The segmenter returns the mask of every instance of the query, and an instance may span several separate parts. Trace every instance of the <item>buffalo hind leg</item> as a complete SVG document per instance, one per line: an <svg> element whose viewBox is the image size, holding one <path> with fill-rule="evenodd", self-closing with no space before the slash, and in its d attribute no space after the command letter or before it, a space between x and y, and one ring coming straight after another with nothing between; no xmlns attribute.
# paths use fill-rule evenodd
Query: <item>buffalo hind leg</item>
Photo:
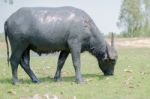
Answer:
<svg viewBox="0 0 150 99"><path fill-rule="evenodd" d="M37 78L33 72L30 67L30 50L28 49L26 50L25 50L22 56L20 63L21 66L24 70L29 76L31 78L32 82L37 83L41 82L37 79Z"/></svg>
<svg viewBox="0 0 150 99"><path fill-rule="evenodd" d="M69 52L61 51L59 56L57 64L57 68L54 78L55 81L61 81L61 69L62 69L65 62L68 56Z"/></svg>
<svg viewBox="0 0 150 99"><path fill-rule="evenodd" d="M20 61L23 51L24 50L18 49L16 50L12 50L12 55L11 53L10 61L12 72L12 80L14 85L15 85L20 82L18 80L17 68L18 70L18 65Z"/></svg>
<svg viewBox="0 0 150 99"><path fill-rule="evenodd" d="M81 50L81 46L80 42L77 42L80 40L72 40L68 41L68 42L70 49L72 57L73 65L74 66L76 79L75 78L76 83L80 84L83 83L84 83L84 82L81 75L80 66L81 62L80 64L80 56Z"/></svg>

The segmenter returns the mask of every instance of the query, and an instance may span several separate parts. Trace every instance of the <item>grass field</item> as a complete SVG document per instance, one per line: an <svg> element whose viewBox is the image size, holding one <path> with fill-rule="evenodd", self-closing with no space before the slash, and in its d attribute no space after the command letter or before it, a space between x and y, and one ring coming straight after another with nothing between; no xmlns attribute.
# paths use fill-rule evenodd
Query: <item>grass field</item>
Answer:
<svg viewBox="0 0 150 99"><path fill-rule="evenodd" d="M7 66L6 57L6 52L5 43L0 39L0 99L150 99L150 48L146 48L120 47L118 48L119 58L118 62L115 69L115 75L113 76L105 77L99 69L95 58L86 52L82 54L81 61L81 68L82 74L86 83L79 85L74 82L74 69L72 65L72 61L70 55L67 60L63 69L62 74L63 80L59 83L54 82L53 77L55 73L57 60L58 56L56 55L49 55L40 57L34 54L31 55L31 66L33 70L42 83L38 84L33 84L25 72L19 67L18 74L19 78L22 82L21 84L14 86L11 83L11 68Z"/></svg>

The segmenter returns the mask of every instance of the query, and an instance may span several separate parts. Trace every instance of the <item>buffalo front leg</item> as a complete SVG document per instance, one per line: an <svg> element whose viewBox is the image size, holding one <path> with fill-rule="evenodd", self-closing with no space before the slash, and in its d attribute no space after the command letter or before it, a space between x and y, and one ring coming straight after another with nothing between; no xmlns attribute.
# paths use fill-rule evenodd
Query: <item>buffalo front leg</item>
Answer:
<svg viewBox="0 0 150 99"><path fill-rule="evenodd" d="M68 56L69 52L61 51L59 56L57 64L57 68L54 78L55 81L61 81L61 71L66 60Z"/></svg>
<svg viewBox="0 0 150 99"><path fill-rule="evenodd" d="M84 82L81 75L80 66L81 62L80 64L80 58L81 46L80 42L77 41L79 40L73 40L69 42L69 45L72 57L73 65L74 66L76 79L75 78L76 83L80 83L79 84Z"/></svg>
<svg viewBox="0 0 150 99"><path fill-rule="evenodd" d="M31 78L32 82L37 83L39 83L39 81L33 72L30 67L30 50L27 50L23 53L20 63L21 66L24 70L29 76Z"/></svg>

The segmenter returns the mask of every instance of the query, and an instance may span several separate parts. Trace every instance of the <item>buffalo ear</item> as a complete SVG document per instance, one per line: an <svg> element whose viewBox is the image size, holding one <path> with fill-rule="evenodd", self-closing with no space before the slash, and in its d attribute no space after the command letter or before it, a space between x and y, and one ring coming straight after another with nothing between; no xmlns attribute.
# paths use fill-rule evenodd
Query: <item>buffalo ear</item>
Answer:
<svg viewBox="0 0 150 99"><path fill-rule="evenodd" d="M108 44L107 43L106 49L107 53L107 57L110 59L114 60L117 59L118 55L117 56L117 52L114 47L113 47Z"/></svg>

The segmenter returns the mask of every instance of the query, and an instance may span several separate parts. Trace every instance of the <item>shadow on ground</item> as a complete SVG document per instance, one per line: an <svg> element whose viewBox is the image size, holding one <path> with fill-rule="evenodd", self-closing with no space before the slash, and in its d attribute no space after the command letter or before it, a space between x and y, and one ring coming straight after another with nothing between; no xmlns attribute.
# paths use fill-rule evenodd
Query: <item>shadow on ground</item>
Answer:
<svg viewBox="0 0 150 99"><path fill-rule="evenodd" d="M106 77L104 75L94 74L84 74L82 75L84 80L87 79L91 78L94 79L102 80ZM51 83L55 83L54 78L47 76L49 77L39 77L39 79L41 83L46 82ZM64 76L66 77L62 77L62 81L65 82L74 82L75 80L75 76ZM9 84L12 84L12 82L11 78L1 78L0 80L0 84L7 84L5 83ZM22 84L30 84L33 82L29 79L19 79L19 82Z"/></svg>

